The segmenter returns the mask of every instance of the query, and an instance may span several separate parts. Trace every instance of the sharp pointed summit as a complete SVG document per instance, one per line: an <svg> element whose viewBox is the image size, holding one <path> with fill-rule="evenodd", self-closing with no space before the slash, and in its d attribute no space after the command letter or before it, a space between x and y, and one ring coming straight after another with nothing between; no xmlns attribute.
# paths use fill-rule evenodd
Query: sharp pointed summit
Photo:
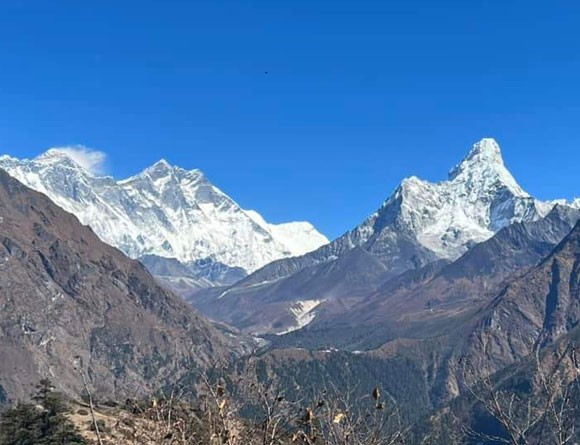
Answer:
<svg viewBox="0 0 580 445"><path fill-rule="evenodd" d="M467 156L452 170L447 181L432 183L414 178L402 182L406 192L402 195L403 202L396 218L400 227L406 228L421 245L443 258L454 259L463 253L472 245L490 238L495 232L508 225L518 221L534 220L544 215L549 209L534 200L528 193L523 190L505 166L499 145L493 138L484 138L473 145Z"/></svg>
<svg viewBox="0 0 580 445"><path fill-rule="evenodd" d="M178 168L172 165L166 160L163 158L143 170L138 176L145 175L149 177L154 180L172 175Z"/></svg>
<svg viewBox="0 0 580 445"><path fill-rule="evenodd" d="M354 247L361 246L381 259L394 275L409 269L417 268L437 259L455 260L472 246L490 238L498 231L514 222L533 221L548 214L554 204L537 201L521 188L506 167L498 143L493 138L485 138L474 144L466 156L451 172L448 180L434 183L412 176L404 179L382 206L361 224L334 241L290 265L277 263L263 269L252 282L258 279L273 279L300 269L304 265L329 261L343 254Z"/></svg>
<svg viewBox="0 0 580 445"><path fill-rule="evenodd" d="M522 190L506 167L499 144L492 138L484 138L475 144L464 159L449 172L449 181L468 181L483 176L491 177L490 179L502 181L519 193L527 194Z"/></svg>
<svg viewBox="0 0 580 445"><path fill-rule="evenodd" d="M496 140L491 138L484 138L473 145L473 146L465 158L449 172L449 180L452 180L464 171L478 167L479 169L484 168L495 168L504 167L504 161L500 147Z"/></svg>
<svg viewBox="0 0 580 445"><path fill-rule="evenodd" d="M496 162L503 163L502 155L500 146L494 138L484 138L474 144L472 148L467 157L469 159L473 158L478 157Z"/></svg>
<svg viewBox="0 0 580 445"><path fill-rule="evenodd" d="M166 159L162 158L161 159L148 168L148 169L161 170L171 170L174 168Z"/></svg>

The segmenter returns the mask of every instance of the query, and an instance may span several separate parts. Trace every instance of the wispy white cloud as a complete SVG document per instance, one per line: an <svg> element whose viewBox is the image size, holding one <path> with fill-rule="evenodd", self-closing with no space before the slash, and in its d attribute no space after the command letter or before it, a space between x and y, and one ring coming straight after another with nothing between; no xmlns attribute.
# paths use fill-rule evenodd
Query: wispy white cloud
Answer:
<svg viewBox="0 0 580 445"><path fill-rule="evenodd" d="M105 169L107 157L106 153L80 145L79 146L61 147L52 148L51 151L61 152L69 157L86 170L93 174L101 174L105 173Z"/></svg>

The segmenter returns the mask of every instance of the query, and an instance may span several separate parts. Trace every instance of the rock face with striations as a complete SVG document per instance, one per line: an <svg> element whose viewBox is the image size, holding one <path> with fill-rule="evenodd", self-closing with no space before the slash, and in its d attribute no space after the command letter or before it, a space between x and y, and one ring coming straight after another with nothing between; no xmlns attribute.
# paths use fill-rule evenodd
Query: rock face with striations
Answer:
<svg viewBox="0 0 580 445"><path fill-rule="evenodd" d="M81 225L76 217L64 211L45 196L26 187L0 169L0 385L11 399L26 397L32 384L45 377L50 378L63 390L79 395L81 388L81 368L97 393L112 396L134 394L155 388L174 380L188 371L239 352L239 347L233 340L226 338L177 296L161 288L141 264L128 258L118 250L105 244L86 226Z"/></svg>

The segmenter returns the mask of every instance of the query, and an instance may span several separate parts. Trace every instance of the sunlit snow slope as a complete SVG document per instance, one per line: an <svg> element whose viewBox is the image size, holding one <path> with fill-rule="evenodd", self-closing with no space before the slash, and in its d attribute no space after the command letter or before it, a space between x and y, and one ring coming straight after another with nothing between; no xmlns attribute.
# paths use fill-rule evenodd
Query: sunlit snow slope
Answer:
<svg viewBox="0 0 580 445"><path fill-rule="evenodd" d="M251 272L274 260L307 253L328 242L310 223L299 222L276 225L267 223L255 211L245 211L228 196L209 182L200 170L187 171L162 160L134 176L120 181L110 177L94 175L79 165L67 153L67 149L50 150L34 159L18 159L8 156L0 156L0 167L28 186L45 194L64 209L76 215L82 223L90 226L102 240L120 249L133 258L151 255L176 259L185 264L198 261L209 261Z"/></svg>

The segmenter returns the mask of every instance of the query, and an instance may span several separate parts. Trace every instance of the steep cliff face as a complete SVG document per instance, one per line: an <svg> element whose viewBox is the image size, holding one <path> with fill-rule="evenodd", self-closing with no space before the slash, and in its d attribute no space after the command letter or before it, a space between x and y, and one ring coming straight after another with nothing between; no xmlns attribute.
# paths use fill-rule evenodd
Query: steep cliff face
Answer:
<svg viewBox="0 0 580 445"><path fill-rule="evenodd" d="M79 393L81 386L80 368L86 374L91 384L98 393L120 396L146 391L172 381L190 369L206 365L241 351L238 344L222 335L207 321L176 296L160 287L141 264L128 258L118 250L103 243L89 227L80 224L76 217L64 211L45 196L29 189L0 170L0 384L11 399L28 395L31 384L44 377L51 378L67 391Z"/></svg>

